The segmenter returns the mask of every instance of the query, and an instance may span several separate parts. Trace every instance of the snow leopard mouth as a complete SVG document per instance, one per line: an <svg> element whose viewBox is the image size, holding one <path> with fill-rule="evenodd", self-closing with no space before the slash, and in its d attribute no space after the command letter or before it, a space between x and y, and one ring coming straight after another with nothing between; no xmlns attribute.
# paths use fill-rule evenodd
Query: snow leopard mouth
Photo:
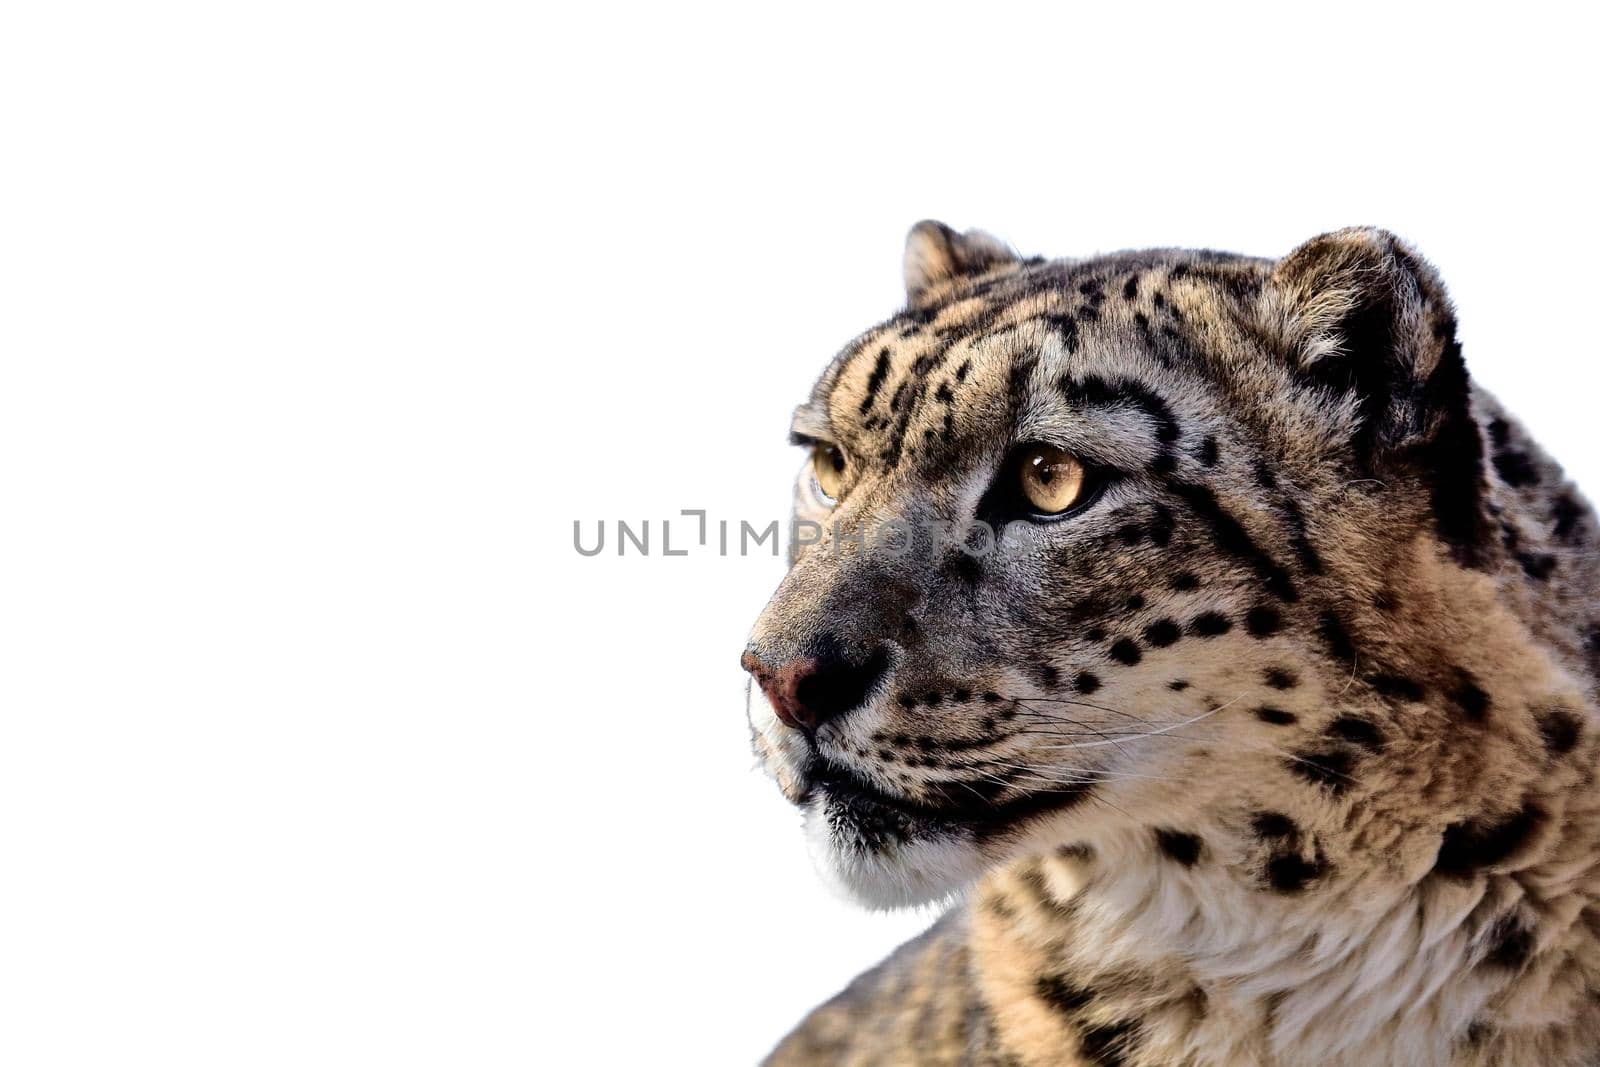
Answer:
<svg viewBox="0 0 1600 1067"><path fill-rule="evenodd" d="M815 805L836 835L850 837L865 847L876 849L898 841L930 837L969 836L980 840L1006 832L1033 817L1074 806L1089 797L1089 784L1071 783L1045 790L1011 795L1006 779L954 780L934 784L930 799L917 799L886 793L849 769L830 762L818 761L810 767L808 786L797 802L803 807Z"/></svg>

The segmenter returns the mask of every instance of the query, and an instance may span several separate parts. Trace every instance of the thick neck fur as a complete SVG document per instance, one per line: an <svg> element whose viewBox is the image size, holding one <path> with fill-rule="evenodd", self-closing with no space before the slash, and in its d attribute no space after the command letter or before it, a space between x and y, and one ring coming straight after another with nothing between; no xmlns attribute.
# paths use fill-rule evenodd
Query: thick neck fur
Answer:
<svg viewBox="0 0 1600 1067"><path fill-rule="evenodd" d="M1246 749L1212 772L1224 790L1189 781L1171 786L1172 828L1122 821L1083 845L1015 865L984 882L972 903L972 944L978 982L1024 1062L1058 1062L1062 1047L1083 1047L1083 1033L1138 1028L1127 1063L1215 1065L1591 1065L1600 1042L1600 757L1590 619L1600 595L1587 545L1595 530L1593 514L1519 431L1485 401L1482 416L1498 469L1488 504L1502 556L1488 572L1462 569L1422 538L1404 561L1393 648L1423 692L1395 694L1359 681L1325 699L1384 728L1349 781L1300 797L1281 793L1281 749Z"/></svg>

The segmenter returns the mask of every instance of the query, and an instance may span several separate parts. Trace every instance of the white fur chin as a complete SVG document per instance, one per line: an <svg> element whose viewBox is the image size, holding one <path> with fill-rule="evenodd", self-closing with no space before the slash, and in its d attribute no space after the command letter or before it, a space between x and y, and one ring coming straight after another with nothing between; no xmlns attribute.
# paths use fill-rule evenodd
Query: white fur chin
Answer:
<svg viewBox="0 0 1600 1067"><path fill-rule="evenodd" d="M830 826L823 799L815 798L806 806L804 823L807 846L814 865L827 883L845 897L870 908L887 910L927 904L955 895L979 878L989 865L965 835L958 832L891 845L879 850L867 850L855 842L840 840Z"/></svg>

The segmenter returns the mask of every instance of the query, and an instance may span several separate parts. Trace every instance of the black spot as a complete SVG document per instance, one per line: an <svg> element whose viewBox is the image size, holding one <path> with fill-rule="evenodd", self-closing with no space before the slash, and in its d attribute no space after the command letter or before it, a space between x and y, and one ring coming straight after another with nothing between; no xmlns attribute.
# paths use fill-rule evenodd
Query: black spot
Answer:
<svg viewBox="0 0 1600 1067"><path fill-rule="evenodd" d="M922 698L923 704L928 707L936 707L940 705L941 701L941 694L936 691L928 691Z"/></svg>
<svg viewBox="0 0 1600 1067"><path fill-rule="evenodd" d="M1545 812L1532 803L1499 820L1450 824L1445 830L1434 868L1435 872L1448 877L1465 878L1484 868L1498 864L1520 851L1538 832L1545 821Z"/></svg>
<svg viewBox="0 0 1600 1067"><path fill-rule="evenodd" d="M1322 613L1318 623L1318 632L1330 652L1335 658L1346 661L1354 660L1355 654L1354 646L1343 623L1332 611Z"/></svg>
<svg viewBox="0 0 1600 1067"><path fill-rule="evenodd" d="M1126 665L1136 665L1142 658L1142 654L1138 646L1131 640L1127 638L1122 638L1110 645L1109 654L1113 659Z"/></svg>
<svg viewBox="0 0 1600 1067"><path fill-rule="evenodd" d="M1051 315L1044 318L1054 331L1060 335L1063 348L1066 352L1071 353L1076 352L1078 345L1078 326L1076 321L1071 315Z"/></svg>
<svg viewBox="0 0 1600 1067"><path fill-rule="evenodd" d="M1246 615L1246 628L1251 635L1260 638L1272 636L1282 629L1282 618L1277 609L1264 605L1251 608Z"/></svg>
<svg viewBox="0 0 1600 1067"><path fill-rule="evenodd" d="M1139 280L1139 274L1135 273L1128 278L1123 289L1123 295L1125 299L1132 300L1136 298L1138 289Z"/></svg>
<svg viewBox="0 0 1600 1067"><path fill-rule="evenodd" d="M1344 715L1337 718L1328 726L1328 733L1334 737L1373 750L1380 748L1382 744L1381 736L1375 725L1369 721L1355 716Z"/></svg>
<svg viewBox="0 0 1600 1067"><path fill-rule="evenodd" d="M1510 487L1519 487L1539 484L1539 474L1528 454L1517 450L1497 451L1493 457L1493 465L1503 481Z"/></svg>
<svg viewBox="0 0 1600 1067"><path fill-rule="evenodd" d="M1520 551L1515 554L1516 558L1523 570L1529 577L1541 582L1547 581L1558 565L1558 561L1555 556L1545 553L1535 553Z"/></svg>
<svg viewBox="0 0 1600 1067"><path fill-rule="evenodd" d="M1552 533L1559 541L1568 542L1577 526L1585 517L1583 509L1570 495L1563 493L1552 502L1550 516L1553 522Z"/></svg>
<svg viewBox="0 0 1600 1067"><path fill-rule="evenodd" d="M1145 598L1140 594L1135 593L1129 597L1126 602L1127 611L1140 611L1145 605Z"/></svg>
<svg viewBox="0 0 1600 1067"><path fill-rule="evenodd" d="M958 703L965 703L969 701L972 695L970 690L965 688L956 688L952 694L952 699Z"/></svg>
<svg viewBox="0 0 1600 1067"><path fill-rule="evenodd" d="M1180 692L1189 688L1190 684L1187 680L1181 679L1174 679L1168 683L1167 688L1172 691L1176 692Z"/></svg>
<svg viewBox="0 0 1600 1067"><path fill-rule="evenodd" d="M1581 732L1581 723L1577 716L1567 711L1558 709L1547 712L1538 718L1538 727L1544 740L1545 748L1553 755L1564 755L1570 752L1576 745Z"/></svg>
<svg viewBox="0 0 1600 1067"><path fill-rule="evenodd" d="M954 394L950 387L948 382L941 382L934 394L935 400L942 403L948 404L954 402Z"/></svg>
<svg viewBox="0 0 1600 1067"><path fill-rule="evenodd" d="M1085 987L1079 986L1060 975L1048 975L1039 977L1035 985L1035 992L1038 997L1053 1008L1065 1014L1074 1015L1088 1005L1093 998L1093 992Z"/></svg>
<svg viewBox="0 0 1600 1067"><path fill-rule="evenodd" d="M1472 675L1465 670L1457 668L1456 680L1449 695L1466 719L1473 721L1482 721L1486 715L1490 706L1490 699L1483 689L1477 685Z"/></svg>
<svg viewBox="0 0 1600 1067"><path fill-rule="evenodd" d="M1328 750L1312 750L1296 754L1296 758L1287 761L1289 770L1302 779L1317 786L1324 787L1336 794L1344 792L1351 785L1349 773L1355 762L1349 751L1332 749Z"/></svg>
<svg viewBox="0 0 1600 1067"><path fill-rule="evenodd" d="M1144 531L1138 524L1128 523L1118 527L1115 532L1115 536L1125 545L1134 545L1143 539Z"/></svg>
<svg viewBox="0 0 1600 1067"><path fill-rule="evenodd" d="M1220 453L1218 444L1214 436L1207 436L1202 442L1199 449L1198 458L1200 463L1207 468L1213 467L1218 463Z"/></svg>
<svg viewBox="0 0 1600 1067"><path fill-rule="evenodd" d="M1232 621L1221 613L1213 611L1207 611L1196 616L1189 622L1189 631L1194 635L1200 637L1214 637L1228 633L1232 628Z"/></svg>
<svg viewBox="0 0 1600 1067"><path fill-rule="evenodd" d="M947 557L941 569L942 573L951 575L969 591L975 590L983 579L984 563L979 557L957 549Z"/></svg>
<svg viewBox="0 0 1600 1067"><path fill-rule="evenodd" d="M1253 816L1251 822L1252 830L1257 837L1266 840L1290 839L1298 836L1298 828L1288 816L1275 812L1260 812Z"/></svg>
<svg viewBox="0 0 1600 1067"><path fill-rule="evenodd" d="M1164 548L1169 542L1175 525L1171 511L1165 507L1158 505L1149 523L1149 537L1153 544Z"/></svg>
<svg viewBox="0 0 1600 1067"><path fill-rule="evenodd" d="M1082 1055L1093 1067L1124 1067L1131 1040L1136 1031L1135 1025L1124 1020L1106 1025L1085 1026L1080 1029L1079 1041Z"/></svg>
<svg viewBox="0 0 1600 1067"><path fill-rule="evenodd" d="M1104 640L1106 633L1103 627L1095 626L1086 631L1085 635L1088 640L1092 642L1098 642Z"/></svg>
<svg viewBox="0 0 1600 1067"><path fill-rule="evenodd" d="M969 359L962 362L955 372L955 380L958 384L964 382L971 368L971 360Z"/></svg>
<svg viewBox="0 0 1600 1067"><path fill-rule="evenodd" d="M1049 664L1040 664L1035 667L1033 672L1036 679L1043 688L1053 689L1059 685L1059 672L1057 668Z"/></svg>
<svg viewBox="0 0 1600 1067"><path fill-rule="evenodd" d="M916 707L916 698L909 694L902 694L896 699L899 706L908 710Z"/></svg>
<svg viewBox="0 0 1600 1067"><path fill-rule="evenodd" d="M1166 828L1155 828L1154 833L1157 846L1168 857L1183 866L1193 866L1198 860L1202 850L1202 842L1199 836Z"/></svg>
<svg viewBox="0 0 1600 1067"><path fill-rule="evenodd" d="M890 400L890 409L893 413L899 411L905 394L910 384L910 380L907 379L902 381L896 389Z"/></svg>
<svg viewBox="0 0 1600 1067"><path fill-rule="evenodd" d="M890 357L890 350L885 346L878 355L874 367L867 380L865 393L858 410L864 414L870 409L889 371Z"/></svg>
<svg viewBox="0 0 1600 1067"><path fill-rule="evenodd" d="M1482 961L1487 965L1512 969L1520 969L1532 955L1534 944L1534 935L1512 916L1506 916L1497 922L1489 936L1489 949Z"/></svg>
<svg viewBox="0 0 1600 1067"><path fill-rule="evenodd" d="M1169 584L1172 590L1180 592L1193 591L1200 586L1200 579L1191 572L1181 572L1172 578Z"/></svg>
<svg viewBox="0 0 1600 1067"><path fill-rule="evenodd" d="M1167 647L1177 642L1181 636L1181 630L1177 623L1167 618L1156 622L1145 628L1144 633L1145 640L1153 647Z"/></svg>
<svg viewBox="0 0 1600 1067"><path fill-rule="evenodd" d="M982 700L988 704L998 703L1001 699L998 693L991 691L985 691L982 695Z"/></svg>
<svg viewBox="0 0 1600 1067"><path fill-rule="evenodd" d="M1267 881L1276 892L1293 893L1303 890L1307 884L1322 875L1324 868L1320 862L1304 860L1299 854L1288 853L1271 856L1266 865Z"/></svg>
<svg viewBox="0 0 1600 1067"><path fill-rule="evenodd" d="M1368 676L1366 680L1374 689L1384 696L1414 702L1422 701L1425 693L1424 687L1415 681L1393 674L1382 673Z"/></svg>
<svg viewBox="0 0 1600 1067"><path fill-rule="evenodd" d="M1270 706L1264 706L1256 710L1255 714L1263 722L1274 725L1291 725L1297 722L1297 717L1292 713Z"/></svg>
<svg viewBox="0 0 1600 1067"><path fill-rule="evenodd" d="M1282 668L1274 667L1266 669L1264 673L1264 679L1267 685L1277 690L1287 690L1295 687L1299 681L1293 672Z"/></svg>
<svg viewBox="0 0 1600 1067"><path fill-rule="evenodd" d="M1101 683L1097 676L1085 670L1077 675L1074 685L1076 691L1081 694L1086 695L1094 693L1101 687Z"/></svg>
<svg viewBox="0 0 1600 1067"><path fill-rule="evenodd" d="M1503 446L1509 441L1510 427L1504 418L1497 418L1491 420L1487 427L1491 443L1498 448Z"/></svg>

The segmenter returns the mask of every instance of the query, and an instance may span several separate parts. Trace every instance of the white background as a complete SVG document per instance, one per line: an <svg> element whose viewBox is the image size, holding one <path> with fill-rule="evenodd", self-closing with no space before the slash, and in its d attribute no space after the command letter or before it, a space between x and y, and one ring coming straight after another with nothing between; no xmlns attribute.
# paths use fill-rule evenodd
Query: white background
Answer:
<svg viewBox="0 0 1600 1067"><path fill-rule="evenodd" d="M800 1014L930 918L865 914L830 897L810 871L791 812L748 754L738 651L781 566L771 558L577 556L572 520L654 520L691 508L762 522L782 514L798 456L784 445L788 414L836 348L898 305L901 235L923 215L991 229L1031 255L1174 243L1279 255L1318 231L1363 222L1397 229L1439 264L1458 301L1468 362L1581 478L1595 483L1595 32L1569 9L1521 3L1492 17L1452 6L1079 7L590 6L579 16L524 5L331 3L82 5L19 3L0 15L0 1055L5 1064L305 1064L752 1063Z"/></svg>

